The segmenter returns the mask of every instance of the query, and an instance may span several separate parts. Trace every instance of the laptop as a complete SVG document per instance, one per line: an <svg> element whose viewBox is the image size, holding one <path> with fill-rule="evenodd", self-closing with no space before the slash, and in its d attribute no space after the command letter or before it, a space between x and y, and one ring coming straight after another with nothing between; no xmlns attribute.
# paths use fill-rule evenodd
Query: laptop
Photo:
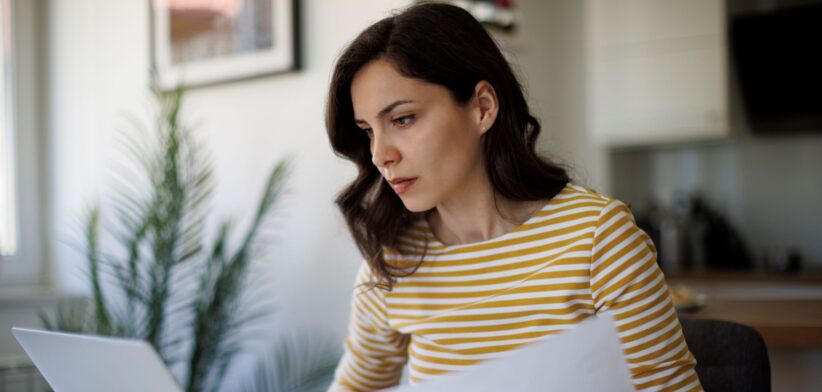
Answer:
<svg viewBox="0 0 822 392"><path fill-rule="evenodd" d="M14 327L12 333L52 388L59 392L133 392L158 391L156 392L183 392L155 350L145 341L129 339L92 336Z"/></svg>

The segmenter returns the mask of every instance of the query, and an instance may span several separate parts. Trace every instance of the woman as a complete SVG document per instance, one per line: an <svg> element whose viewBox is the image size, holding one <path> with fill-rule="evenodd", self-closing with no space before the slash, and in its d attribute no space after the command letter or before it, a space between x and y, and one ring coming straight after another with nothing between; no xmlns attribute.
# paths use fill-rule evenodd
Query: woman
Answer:
<svg viewBox="0 0 822 392"><path fill-rule="evenodd" d="M349 45L336 64L329 93L326 122L333 150L358 165L358 176L336 200L366 261L358 274L346 347L330 390L376 390L396 385L407 361L410 382L418 382L463 369L549 335L563 331L596 314L606 312L614 318L635 386L641 390L701 390L667 287L655 260L655 249L624 204L570 183L564 169L539 157L534 150L541 125L530 113L520 85L492 39L472 15L457 7L441 4L422 4L382 20L366 29Z"/></svg>

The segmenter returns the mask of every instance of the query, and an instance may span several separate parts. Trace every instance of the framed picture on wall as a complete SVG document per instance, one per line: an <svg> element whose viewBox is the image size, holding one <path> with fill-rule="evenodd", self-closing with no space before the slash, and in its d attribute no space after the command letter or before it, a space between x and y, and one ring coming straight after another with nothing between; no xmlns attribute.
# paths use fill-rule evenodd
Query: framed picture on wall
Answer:
<svg viewBox="0 0 822 392"><path fill-rule="evenodd" d="M207 85L291 71L299 68L298 0L151 0L151 49L152 65L161 88L168 90L181 86L190 87Z"/></svg>

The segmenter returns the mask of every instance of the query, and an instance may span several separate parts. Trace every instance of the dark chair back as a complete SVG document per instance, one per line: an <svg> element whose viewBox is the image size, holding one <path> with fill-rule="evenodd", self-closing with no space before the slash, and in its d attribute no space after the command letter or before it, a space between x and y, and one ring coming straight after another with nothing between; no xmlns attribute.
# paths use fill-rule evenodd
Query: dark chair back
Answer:
<svg viewBox="0 0 822 392"><path fill-rule="evenodd" d="M704 319L680 318L685 339L691 352L697 361L696 371L705 391L738 391L743 392L760 391L769 392L771 388L770 366L767 349L761 335L751 327L727 321Z"/></svg>

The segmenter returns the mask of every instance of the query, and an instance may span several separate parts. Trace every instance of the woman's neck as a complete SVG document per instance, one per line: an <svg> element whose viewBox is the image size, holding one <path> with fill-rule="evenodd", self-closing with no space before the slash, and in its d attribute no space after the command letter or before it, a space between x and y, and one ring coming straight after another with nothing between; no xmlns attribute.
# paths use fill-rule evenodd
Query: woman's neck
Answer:
<svg viewBox="0 0 822 392"><path fill-rule="evenodd" d="M438 206L427 215L428 223L437 239L446 245L463 244L483 241L501 236L511 231L523 223L539 209L543 206L543 201L518 202L507 199L489 189L485 192L478 192L468 197L463 197Z"/></svg>

